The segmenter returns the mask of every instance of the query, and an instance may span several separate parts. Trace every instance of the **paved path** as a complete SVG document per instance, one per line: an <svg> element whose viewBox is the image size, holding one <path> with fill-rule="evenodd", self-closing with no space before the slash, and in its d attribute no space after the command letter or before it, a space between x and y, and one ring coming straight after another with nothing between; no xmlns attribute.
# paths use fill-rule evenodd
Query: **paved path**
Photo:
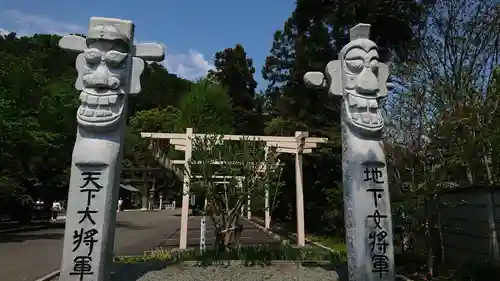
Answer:
<svg viewBox="0 0 500 281"><path fill-rule="evenodd" d="M248 246L266 244L277 244L282 243L275 239L270 235L262 231L245 219L240 220L243 226L243 231L241 237L241 241L242 245ZM199 247L200 225L201 217L190 217L188 223L188 232L187 247ZM171 232L160 246L166 248L175 248L179 246L180 230L176 230ZM214 228L210 218L207 217L206 222L206 246L213 245L215 241Z"/></svg>
<svg viewBox="0 0 500 281"><path fill-rule="evenodd" d="M51 272L56 270L60 267L64 230L64 224L60 223L49 229L7 234L0 234L0 281L32 281ZM167 247L178 247L179 239L180 216L175 214L181 213L177 211L145 212L132 211L118 213L115 243L115 255L142 255L144 251L152 249L158 246ZM246 221L244 225L243 243L252 244L270 242L275 242L272 237L260 231ZM189 222L188 241L188 246L199 246L199 217L191 217ZM207 244L213 243L213 231L209 225L207 233Z"/></svg>

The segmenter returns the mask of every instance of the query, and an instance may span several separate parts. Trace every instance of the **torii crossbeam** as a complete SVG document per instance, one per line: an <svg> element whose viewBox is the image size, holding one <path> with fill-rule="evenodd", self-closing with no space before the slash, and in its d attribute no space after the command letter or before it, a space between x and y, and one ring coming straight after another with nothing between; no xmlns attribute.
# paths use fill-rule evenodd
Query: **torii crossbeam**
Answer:
<svg viewBox="0 0 500 281"><path fill-rule="evenodd" d="M247 135L225 135L221 136L221 141L242 141L240 140L265 142L267 148L275 149L277 153L288 153L295 154L296 186L297 236L297 246L305 246L304 212L303 189L302 154L312 153L312 149L316 148L318 143L325 143L329 140L326 138L308 137L308 132L297 131L294 136L269 136ZM203 138L214 134L193 134L193 128L187 128L185 133L163 133L141 132L141 138L150 138L153 142L156 140L169 140L170 144L175 146L175 150L185 151L184 167L186 172L189 173L189 164L192 154L193 140L196 138ZM185 249L187 245L187 228L189 205L189 177L184 177L181 225L180 244L180 249ZM265 220L266 228L270 228L269 199L268 192L266 189L266 211ZM174 165L172 161L168 161L168 168L175 169ZM152 145L158 149L159 145Z"/></svg>

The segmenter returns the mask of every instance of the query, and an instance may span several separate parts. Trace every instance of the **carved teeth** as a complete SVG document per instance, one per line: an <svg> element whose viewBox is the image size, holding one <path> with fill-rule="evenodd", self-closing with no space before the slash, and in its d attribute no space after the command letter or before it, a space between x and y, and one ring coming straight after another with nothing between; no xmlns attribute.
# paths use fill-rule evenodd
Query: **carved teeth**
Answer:
<svg viewBox="0 0 500 281"><path fill-rule="evenodd" d="M360 98L350 95L348 95L348 102L350 106L357 106L358 102L358 99Z"/></svg>
<svg viewBox="0 0 500 281"><path fill-rule="evenodd" d="M372 114L367 112L364 112L360 113L361 115L362 122L366 124L370 124L371 122L371 116Z"/></svg>
<svg viewBox="0 0 500 281"><path fill-rule="evenodd" d="M367 104L367 99L366 99L351 95L348 95L348 100L349 106L353 107L354 106L360 108L358 107L363 107L363 108L367 107L368 103Z"/></svg>
<svg viewBox="0 0 500 281"><path fill-rule="evenodd" d="M118 99L118 95L94 95L82 92L80 96L81 105L78 111L78 114L83 117L91 117L98 118L109 117L115 115L120 114L121 110L121 106L117 104Z"/></svg>
<svg viewBox="0 0 500 281"><path fill-rule="evenodd" d="M88 110L85 110L84 116L89 117L95 116L94 115L94 111L92 110L86 109Z"/></svg>
<svg viewBox="0 0 500 281"><path fill-rule="evenodd" d="M368 104L366 99L361 98L357 98L358 102L357 100L357 106L360 108L367 108Z"/></svg>
<svg viewBox="0 0 500 281"><path fill-rule="evenodd" d="M98 104L102 106L103 105L109 105L109 97L107 96L101 96L100 98L99 96L98 103Z"/></svg>
<svg viewBox="0 0 500 281"><path fill-rule="evenodd" d="M96 111L95 113L95 117L102 117L111 116L111 113L106 111Z"/></svg>
<svg viewBox="0 0 500 281"><path fill-rule="evenodd" d="M97 105L98 103L98 97L93 95L87 95L87 99L86 103L89 105Z"/></svg>
<svg viewBox="0 0 500 281"><path fill-rule="evenodd" d="M348 109L351 120L356 123L368 127L378 127L383 124L383 119L379 113L378 102L376 99L370 98L365 98L357 96L352 95L348 95L347 98Z"/></svg>

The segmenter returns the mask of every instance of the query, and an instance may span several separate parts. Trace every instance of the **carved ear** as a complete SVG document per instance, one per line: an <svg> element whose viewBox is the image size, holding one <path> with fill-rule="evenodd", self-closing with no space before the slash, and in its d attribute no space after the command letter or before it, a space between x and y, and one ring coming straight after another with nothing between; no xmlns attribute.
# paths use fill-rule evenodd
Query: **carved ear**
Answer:
<svg viewBox="0 0 500 281"><path fill-rule="evenodd" d="M334 61L330 61L327 65L325 69L326 76L329 83L330 84L329 93L333 95L337 95L342 96L343 94L342 79L342 69L341 62L340 60L336 60Z"/></svg>
<svg viewBox="0 0 500 281"><path fill-rule="evenodd" d="M163 46L159 44L153 43L143 43L141 44L135 45L134 44L132 53L134 57L139 57L147 61L154 61L156 62L163 61L165 57L165 51Z"/></svg>
<svg viewBox="0 0 500 281"><path fill-rule="evenodd" d="M140 77L143 71L145 66L144 64L144 60L140 58L134 57L132 59L132 65L131 78L129 92L131 94L136 94L140 92L141 90Z"/></svg>
<svg viewBox="0 0 500 281"><path fill-rule="evenodd" d="M389 73L389 69L386 63L379 63L378 75L379 85L379 92L378 96L379 98L383 98L387 96L388 92L388 87L391 88L388 84Z"/></svg>
<svg viewBox="0 0 500 281"><path fill-rule="evenodd" d="M307 72L304 76L303 78L304 82L306 85L307 86L319 88L327 87L324 74L320 72Z"/></svg>
<svg viewBox="0 0 500 281"><path fill-rule="evenodd" d="M85 58L83 53L82 53L77 56L77 58L75 64L76 70L77 68L78 75L77 79L75 83L75 88L78 90L82 90L83 88L83 77L85 69Z"/></svg>
<svg viewBox="0 0 500 281"><path fill-rule="evenodd" d="M59 42L59 47L66 50L73 51L83 52L86 48L86 42L85 38L79 36L73 35L69 35L62 37Z"/></svg>

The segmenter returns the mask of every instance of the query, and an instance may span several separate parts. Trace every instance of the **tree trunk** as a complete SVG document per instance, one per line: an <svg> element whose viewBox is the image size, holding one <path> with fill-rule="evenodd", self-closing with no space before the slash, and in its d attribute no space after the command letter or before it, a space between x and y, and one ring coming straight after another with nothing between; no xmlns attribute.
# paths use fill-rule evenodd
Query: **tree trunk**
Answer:
<svg viewBox="0 0 500 281"><path fill-rule="evenodd" d="M434 275L434 259L433 244L432 237L431 233L432 233L431 229L433 224L432 221L431 215L429 214L428 207L428 203L427 199L424 199L424 238L426 242L426 246L428 251L428 258L427 262L428 272L429 276L433 277Z"/></svg>
<svg viewBox="0 0 500 281"><path fill-rule="evenodd" d="M442 229L441 216L441 208L440 203L441 205L439 194L436 199L436 203L437 221L438 233L439 237L440 257L440 261L443 266L445 262L445 255L444 242Z"/></svg>
<svg viewBox="0 0 500 281"><path fill-rule="evenodd" d="M472 176L472 171L469 165L467 163L466 168L466 173L469 184L470 185L472 186L474 182L473 175Z"/></svg>
<svg viewBox="0 0 500 281"><path fill-rule="evenodd" d="M224 252L232 250L239 249L240 247L240 242L241 234L243 230L243 226L239 223L237 215L236 217L229 220L225 220L221 225L222 227L215 228L216 234L216 246L220 252Z"/></svg>

